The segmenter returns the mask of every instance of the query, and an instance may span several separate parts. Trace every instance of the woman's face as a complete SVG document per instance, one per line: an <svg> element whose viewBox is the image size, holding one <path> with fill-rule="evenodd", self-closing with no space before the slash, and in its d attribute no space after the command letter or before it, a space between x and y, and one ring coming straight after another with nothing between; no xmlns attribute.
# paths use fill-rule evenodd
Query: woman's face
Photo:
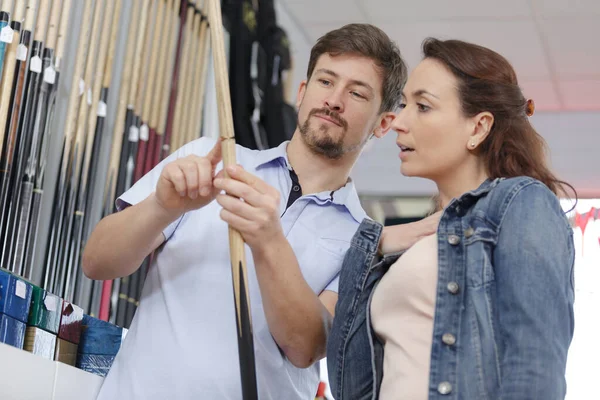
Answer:
<svg viewBox="0 0 600 400"><path fill-rule="evenodd" d="M404 89L401 109L390 127L397 132L397 144L400 149L401 169L402 175L422 177L435 180L442 179L447 174L451 174L466 163L469 158L477 123L475 118L468 118L463 115L458 95L458 81L444 65L435 59L424 59L411 74Z"/></svg>

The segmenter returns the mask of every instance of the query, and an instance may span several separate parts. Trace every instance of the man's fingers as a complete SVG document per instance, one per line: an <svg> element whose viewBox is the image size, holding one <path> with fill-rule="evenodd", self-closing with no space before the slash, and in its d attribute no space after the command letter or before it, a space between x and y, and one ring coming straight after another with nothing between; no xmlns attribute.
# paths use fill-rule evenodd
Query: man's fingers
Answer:
<svg viewBox="0 0 600 400"><path fill-rule="evenodd" d="M206 157L210 162L213 167L215 167L222 159L222 139L220 136L211 150L207 155Z"/></svg>
<svg viewBox="0 0 600 400"><path fill-rule="evenodd" d="M178 165L173 165L167 172L168 175L166 177L170 180L173 185L175 189L179 194L182 197L186 195L186 185L185 176L180 166Z"/></svg>
<svg viewBox="0 0 600 400"><path fill-rule="evenodd" d="M225 191L229 195L242 199L253 206L259 206L262 201L262 194L257 191L256 189L249 185L244 182L233 179L227 179L219 178L214 180L214 184L215 188Z"/></svg>
<svg viewBox="0 0 600 400"><path fill-rule="evenodd" d="M209 161L205 159L198 159L196 162L196 168L198 172L198 180L199 192L201 196L205 197L209 195L212 191L212 169Z"/></svg>
<svg viewBox="0 0 600 400"><path fill-rule="evenodd" d="M221 219L233 228L241 232L247 231L252 223L249 221L231 212L224 208L220 212Z"/></svg>
<svg viewBox="0 0 600 400"><path fill-rule="evenodd" d="M252 206L244 201L226 194L219 194L216 198L218 204L222 206L226 210L246 220L251 221L256 218L257 209Z"/></svg>
<svg viewBox="0 0 600 400"><path fill-rule="evenodd" d="M227 172L231 178L243 182L252 187L262 194L271 194L275 189L259 178L245 170L245 169L238 165L227 167Z"/></svg>
<svg viewBox="0 0 600 400"><path fill-rule="evenodd" d="M187 196L193 199L198 198L199 182L198 178L199 172L196 167L196 163L191 160L180 166L183 172L185 177L185 181L187 192Z"/></svg>

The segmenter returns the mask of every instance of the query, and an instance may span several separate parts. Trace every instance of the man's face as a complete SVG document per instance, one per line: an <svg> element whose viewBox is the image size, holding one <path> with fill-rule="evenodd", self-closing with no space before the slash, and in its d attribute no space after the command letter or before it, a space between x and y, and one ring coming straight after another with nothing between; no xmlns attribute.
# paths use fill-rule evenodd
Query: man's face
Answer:
<svg viewBox="0 0 600 400"><path fill-rule="evenodd" d="M371 59L355 55L340 55L333 57L324 53L318 60L309 81L301 84L298 95L298 127L303 140L312 151L331 159L339 159L345 154L359 151L372 134L381 135L382 116L379 112L382 101L382 79L376 65Z"/></svg>

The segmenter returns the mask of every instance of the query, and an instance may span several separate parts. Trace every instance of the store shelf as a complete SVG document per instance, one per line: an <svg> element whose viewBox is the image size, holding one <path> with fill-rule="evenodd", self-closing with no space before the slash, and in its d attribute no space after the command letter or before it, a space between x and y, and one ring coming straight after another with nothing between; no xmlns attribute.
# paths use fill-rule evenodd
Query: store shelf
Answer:
<svg viewBox="0 0 600 400"><path fill-rule="evenodd" d="M95 399L102 383L103 378L94 374L89 373L63 363L44 359L25 351L0 343L0 363L2 370L0 374L0 391L2 400L91 400Z"/></svg>

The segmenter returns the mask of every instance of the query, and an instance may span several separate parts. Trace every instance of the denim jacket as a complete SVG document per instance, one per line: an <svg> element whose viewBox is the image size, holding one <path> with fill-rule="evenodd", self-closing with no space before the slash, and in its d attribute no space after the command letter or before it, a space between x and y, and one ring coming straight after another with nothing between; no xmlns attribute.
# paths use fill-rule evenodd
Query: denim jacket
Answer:
<svg viewBox="0 0 600 400"><path fill-rule="evenodd" d="M429 399L478 400L547 400L564 399L566 391L565 372L568 348L572 339L574 324L573 310L574 292L573 282L574 250L572 230L556 196L541 182L527 177L487 180L477 189L453 200L444 211L438 227L438 276L428 388ZM401 254L395 254L377 257L377 249L383 227L378 223L365 219L354 236L341 271L338 300L333 324L328 341L327 358L331 390L336 400L356 400L377 399L383 376L383 344L374 333L370 320L370 305L374 290L385 273Z"/></svg>

